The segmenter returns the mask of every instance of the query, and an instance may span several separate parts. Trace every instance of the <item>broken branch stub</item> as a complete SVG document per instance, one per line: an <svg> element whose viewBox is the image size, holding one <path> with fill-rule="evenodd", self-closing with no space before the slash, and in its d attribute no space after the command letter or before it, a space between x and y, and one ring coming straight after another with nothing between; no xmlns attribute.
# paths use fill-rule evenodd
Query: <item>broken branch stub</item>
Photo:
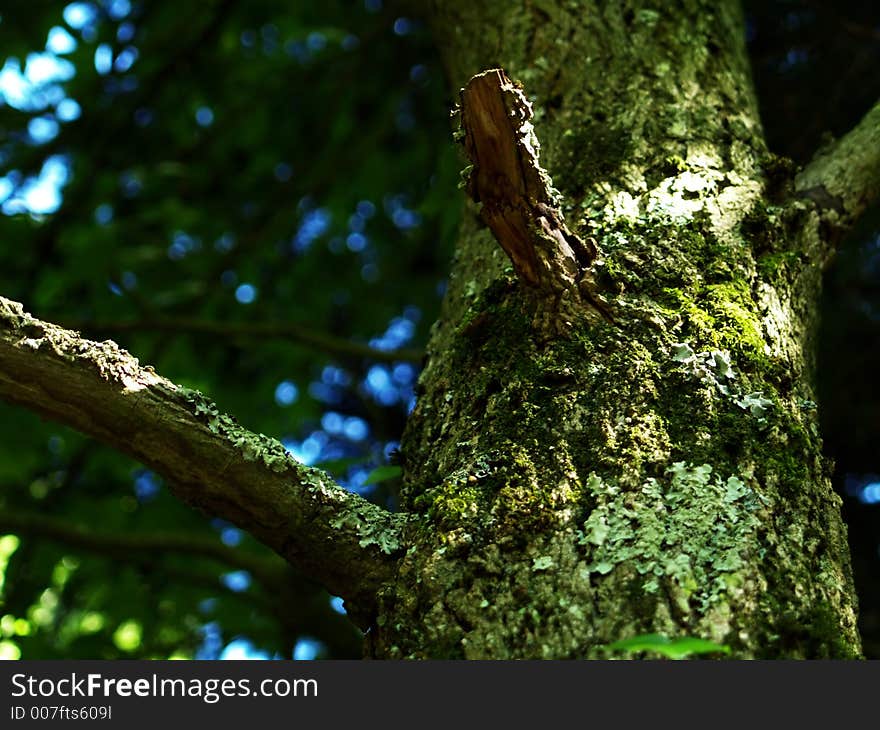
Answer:
<svg viewBox="0 0 880 730"><path fill-rule="evenodd" d="M568 229L549 176L539 163L539 144L532 125L532 107L520 86L512 81L502 69L492 69L473 76L461 92L461 124L464 147L472 165L467 185L468 194L481 206L481 216L511 260L519 277L524 283L558 299L564 292L572 292L573 297L598 309L607 317L608 313L591 290L592 277L588 276L588 270L598 255L593 241L585 242Z"/></svg>

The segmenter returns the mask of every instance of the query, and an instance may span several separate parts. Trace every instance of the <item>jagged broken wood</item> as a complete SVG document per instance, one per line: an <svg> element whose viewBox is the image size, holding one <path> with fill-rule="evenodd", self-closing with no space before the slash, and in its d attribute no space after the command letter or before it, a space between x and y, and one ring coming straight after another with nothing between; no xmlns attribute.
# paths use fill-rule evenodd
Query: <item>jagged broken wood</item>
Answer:
<svg viewBox="0 0 880 730"><path fill-rule="evenodd" d="M593 240L584 241L567 227L559 202L559 195L539 161L539 145L531 120L533 116L532 106L521 87L512 81L502 69L492 69L473 76L460 92L461 138L471 165L467 182L467 193L480 205L481 216L511 260L521 282L545 294L553 301L558 312L571 313L571 306L561 307L562 302L590 307L610 319L607 305L597 291L591 268L599 255Z"/></svg>

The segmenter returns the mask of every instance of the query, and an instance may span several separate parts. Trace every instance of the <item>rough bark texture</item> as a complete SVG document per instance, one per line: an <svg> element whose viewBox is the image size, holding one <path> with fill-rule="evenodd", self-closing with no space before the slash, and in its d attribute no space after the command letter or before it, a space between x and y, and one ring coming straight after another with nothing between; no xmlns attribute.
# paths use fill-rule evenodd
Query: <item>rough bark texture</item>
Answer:
<svg viewBox="0 0 880 730"><path fill-rule="evenodd" d="M506 255L473 212L464 220L443 315L433 333L418 403L401 446L406 465L403 508L415 514L397 581L384 589L370 648L381 657L599 657L614 640L642 633L698 636L731 645L736 657L852 657L860 655L846 534L821 451L812 384L816 305L826 253L813 200L781 203L791 184L789 172L765 149L743 42L743 21L736 3L689 0L655 10L631 3L448 1L435 4L433 23L454 89L484 69L502 67L533 97L543 162L563 196L565 216L576 235L598 242L597 282L611 302L616 321L587 320L549 341L536 336L533 324L541 303L526 295Z"/></svg>
<svg viewBox="0 0 880 730"><path fill-rule="evenodd" d="M510 259L522 283L533 290L544 316L533 323L537 337L551 337L568 331L574 322L588 317L596 310L611 320L607 307L595 289L593 265L597 251L592 238L586 242L570 231L559 208L558 194L539 160L540 147L532 126L533 109L521 88L513 83L500 68L474 75L461 93L461 128L456 134L462 138L471 166L467 168L469 193L480 209L480 215Z"/></svg>

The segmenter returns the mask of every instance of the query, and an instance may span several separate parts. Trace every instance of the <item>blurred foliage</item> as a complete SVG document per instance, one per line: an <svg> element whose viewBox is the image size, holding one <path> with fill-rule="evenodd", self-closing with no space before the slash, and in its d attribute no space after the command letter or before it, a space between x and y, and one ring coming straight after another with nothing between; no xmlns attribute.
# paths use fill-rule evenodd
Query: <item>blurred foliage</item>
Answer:
<svg viewBox="0 0 880 730"><path fill-rule="evenodd" d="M177 383L201 389L249 428L281 439L300 459L323 466L346 485L393 509L396 443L412 400L417 364L411 356L365 355L364 344L383 351L423 346L438 309L461 202L456 186L459 161L449 136L450 95L424 26L382 0L145 2L118 0L66 3L31 0L4 3L0 11L0 212L0 291L42 318L73 326L92 338L111 337ZM0 510L53 517L120 540L120 549L101 549L25 534L0 537L0 658L226 656L353 657L360 652L360 638L342 616L340 602L287 569L247 535L180 505L153 474L95 442L0 403ZM842 134L880 95L880 20L874 3L751 2L747 31L770 148L803 164L825 133ZM864 487L877 470L877 390L869 385L877 364L877 219L848 242L828 283L820 384L829 453L836 458L841 492L848 474ZM880 657L880 582L878 506L863 503L864 489L847 500L868 652ZM123 547L130 536L184 536L226 545L266 568L261 577L204 556L160 547L137 551Z"/></svg>
<svg viewBox="0 0 880 730"><path fill-rule="evenodd" d="M730 647L696 637L682 637L670 638L663 635L653 634L645 634L614 642L607 648L629 655L636 655L647 652L648 656L655 655L670 659L678 660L704 654L713 654L717 655L730 653Z"/></svg>
<svg viewBox="0 0 880 730"><path fill-rule="evenodd" d="M203 391L250 429L280 438L303 460L323 466L347 485L393 507L396 469L387 465L412 400L417 363L374 358L344 347L353 342L383 350L422 347L437 313L458 213L457 158L449 137L448 100L425 27L374 2L287 3L274 0L130 3L117 0L99 3L4 3L1 22L5 101L0 107L0 204L0 291L42 318L67 324L94 338L111 337L174 381ZM26 534L8 560L0 610L0 632L25 657L214 656L236 636L271 656L311 655L358 656L361 640L322 590L291 575L283 596L229 566L174 551L101 555ZM157 477L112 451L18 409L0 405L0 509L52 515L114 535L184 534L226 543L268 561L273 557L246 535L177 504ZM38 181L48 159L66 180L57 212L52 210L52 186ZM337 339L330 353L285 325ZM208 331L194 331L182 321L220 325ZM250 334L270 324L281 329L273 336ZM376 467L388 467L371 485L364 484ZM71 63L75 72L66 80L56 78Z"/></svg>

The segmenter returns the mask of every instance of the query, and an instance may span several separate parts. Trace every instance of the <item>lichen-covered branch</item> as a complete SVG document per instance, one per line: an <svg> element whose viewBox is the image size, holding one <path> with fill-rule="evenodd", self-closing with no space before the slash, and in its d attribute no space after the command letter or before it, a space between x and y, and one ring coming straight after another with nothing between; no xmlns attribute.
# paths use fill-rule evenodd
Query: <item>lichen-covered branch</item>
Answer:
<svg viewBox="0 0 880 730"><path fill-rule="evenodd" d="M572 314L570 305L565 312L559 305L563 299L575 306L589 304L610 319L606 306L600 301L590 269L598 254L595 242L583 240L568 229L560 206L559 193L553 189L550 178L539 162L539 145L531 120L533 116L532 106L521 87L514 83L502 69L492 69L475 75L461 91L461 130L464 147L472 164L468 172L467 189L473 200L479 204L481 217L511 260L521 281L553 300L554 306L564 317Z"/></svg>
<svg viewBox="0 0 880 730"><path fill-rule="evenodd" d="M204 558L221 563L231 569L247 571L257 581L270 590L278 589L289 567L278 558L266 558L226 546L220 540L178 532L165 531L142 534L103 530L51 516L5 509L0 515L0 533L6 532L52 540L73 548L103 555L109 557L135 560L134 556L146 553L153 555L168 553Z"/></svg>
<svg viewBox="0 0 880 730"><path fill-rule="evenodd" d="M850 132L829 146L820 150L809 164L796 176L796 193L798 197L812 200L817 206L824 220L836 227L849 227L867 207L880 198L880 102L878 102Z"/></svg>
<svg viewBox="0 0 880 730"><path fill-rule="evenodd" d="M377 589L392 577L402 547L401 532L405 517L386 512L335 484L327 474L297 463L278 441L244 429L199 392L174 385L110 341L94 342L81 338L77 333L37 319L26 313L21 304L0 297L0 399L27 408L93 437L129 455L165 477L172 492L184 502L245 529L328 590L347 599L360 612L370 613Z"/></svg>

